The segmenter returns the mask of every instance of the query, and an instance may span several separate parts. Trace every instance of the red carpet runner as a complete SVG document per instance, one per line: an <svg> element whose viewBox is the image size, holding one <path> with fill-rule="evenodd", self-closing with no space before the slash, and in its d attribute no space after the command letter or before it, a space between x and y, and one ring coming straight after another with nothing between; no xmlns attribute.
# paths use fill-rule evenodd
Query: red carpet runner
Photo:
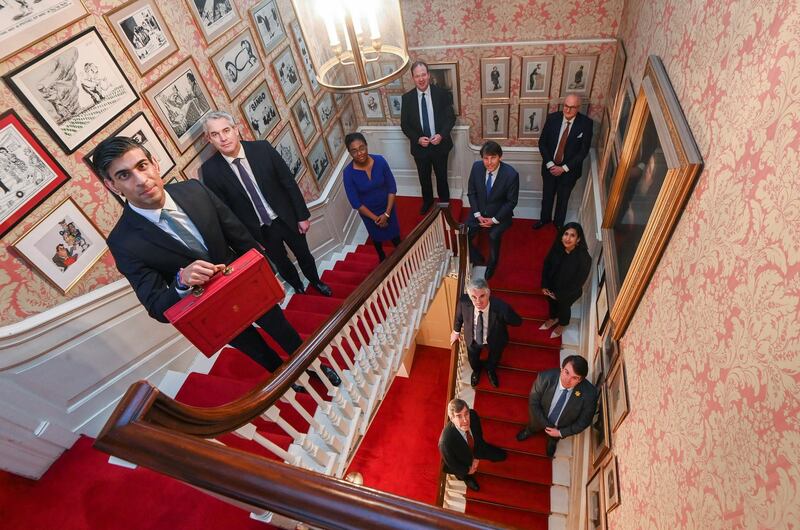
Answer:
<svg viewBox="0 0 800 530"><path fill-rule="evenodd" d="M133 470L108 464L108 455L92 449L90 439L83 438L56 462L40 481L33 481L0 471L0 520L3 528L79 530L113 528L117 530L190 528L194 530L215 529L263 529L272 527L248 518L249 514L168 477L140 468ZM308 294L294 296L286 308L287 317L305 340L326 319L378 264L374 248L371 244L360 246L321 276L331 287L335 296L327 299L310 289ZM269 374L243 354L232 348L225 348L209 374L191 373L176 397L179 401L199 406L213 406L229 402L250 390L256 382L268 378ZM397 204L403 238L422 220L418 212L421 202L420 198L398 197ZM270 422L255 420L259 432L285 449L292 442L283 431ZM229 434L220 438L224 443L271 458L277 458L258 445ZM281 403L282 416L294 426L305 429L307 425L300 414ZM309 395L298 394L298 400L312 415L316 405ZM460 215L461 203L455 200L452 207L456 219ZM320 394L325 396L323 383L311 381ZM443 403L436 405L437 425L443 408ZM385 244L387 255L391 252L391 244ZM273 348L280 352L280 348L272 342Z"/></svg>
<svg viewBox="0 0 800 530"><path fill-rule="evenodd" d="M537 329L547 317L547 304L540 292L541 267L545 256L556 235L552 226L533 232L530 220L515 220L513 226L503 236L500 261L495 275L489 282L493 294L509 303L524 319L523 326L510 328L510 343L504 352L497 371L500 387L493 389L484 373L476 390L474 408L481 415L485 437L491 443L508 450L508 460L499 463L481 462L476 478L480 486L480 492L467 490L466 513L524 529L547 529L550 510L550 488L552 484L552 461L545 456L545 437L541 434L519 443L514 437L522 429L528 418L527 406L529 392L538 372L559 366L560 339L549 339L550 332ZM527 252L514 252L513 249L527 249Z"/></svg>

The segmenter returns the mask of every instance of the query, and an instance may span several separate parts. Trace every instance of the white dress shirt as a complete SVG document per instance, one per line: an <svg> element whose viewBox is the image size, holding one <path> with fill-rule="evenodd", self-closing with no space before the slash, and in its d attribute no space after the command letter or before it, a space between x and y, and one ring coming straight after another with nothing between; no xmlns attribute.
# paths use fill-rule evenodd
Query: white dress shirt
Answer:
<svg viewBox="0 0 800 530"><path fill-rule="evenodd" d="M574 123L575 117L571 120L563 119L562 122L558 139L556 143L556 151L559 144L568 124L570 124L570 128ZM569 168L566 164L562 164L561 167L565 172L569 172ZM552 161L549 161L546 165L547 168L553 167L556 164Z"/></svg>
<svg viewBox="0 0 800 530"><path fill-rule="evenodd" d="M424 122L422 112L422 95L424 94L426 97L426 101L427 111L430 128L431 138L437 134L436 131L434 117L432 100L431 95L430 84L426 90L427 91L421 92L417 89L419 109L420 124L422 125Z"/></svg>
<svg viewBox="0 0 800 530"><path fill-rule="evenodd" d="M253 180L252 182L259 198L264 206L271 220L277 219L277 215L271 207L263 195L257 182L255 179L253 171L245 155L244 148L240 144L240 149L235 157L230 157L223 154L223 157L229 165L234 174L242 185L258 217L258 210L243 181L237 166L233 163L235 159L241 159L241 163Z"/></svg>

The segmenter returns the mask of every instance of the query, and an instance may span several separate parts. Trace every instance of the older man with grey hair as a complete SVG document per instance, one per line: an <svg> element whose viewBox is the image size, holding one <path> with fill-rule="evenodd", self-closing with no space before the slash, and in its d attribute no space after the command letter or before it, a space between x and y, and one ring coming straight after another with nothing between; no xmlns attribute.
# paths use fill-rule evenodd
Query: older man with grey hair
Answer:
<svg viewBox="0 0 800 530"><path fill-rule="evenodd" d="M499 298L493 297L486 281L482 278L473 278L467 288L467 294L462 295L456 314L450 343L456 342L463 325L465 342L467 346L469 364L472 368L471 385L474 387L478 385L481 372L485 364L489 381L496 389L499 385L496 369L503 351L508 341L507 325L518 326L522 324L522 319L509 305ZM480 355L484 347L488 347L488 357L485 363L481 362Z"/></svg>
<svg viewBox="0 0 800 530"><path fill-rule="evenodd" d="M234 118L225 111L214 111L204 117L203 128L206 139L219 151L201 166L202 180L234 213L247 228L251 235L261 244L281 275L297 293L303 293L305 288L295 267L288 257L286 246L291 249L304 275L316 290L327 297L332 295L331 288L321 281L314 258L309 249L305 234L310 228L310 213L300 190L284 160L268 141L242 141Z"/></svg>

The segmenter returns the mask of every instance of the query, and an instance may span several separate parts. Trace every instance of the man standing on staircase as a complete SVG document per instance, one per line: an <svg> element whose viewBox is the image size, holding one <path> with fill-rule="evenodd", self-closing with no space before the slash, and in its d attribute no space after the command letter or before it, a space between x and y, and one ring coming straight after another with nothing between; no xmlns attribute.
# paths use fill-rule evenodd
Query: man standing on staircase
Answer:
<svg viewBox="0 0 800 530"><path fill-rule="evenodd" d="M122 215L108 237L107 242L119 270L129 281L137 296L153 319L166 323L165 311L191 292L191 287L202 285L236 258L258 245L232 212L199 181L193 180L165 186L160 176L158 163L142 145L129 137L112 137L101 142L93 154L93 165L107 188L127 199ZM254 326L250 325L229 343L272 373L280 367L282 360L266 342ZM292 354L302 343L299 335L286 319L280 307L276 305L255 321L288 353Z"/></svg>
<svg viewBox="0 0 800 530"><path fill-rule="evenodd" d="M219 151L201 166L202 180L233 212L246 227L254 239L260 243L280 274L292 287L296 293L303 293L305 288L295 267L288 257L286 246L291 249L304 275L313 287L324 296L332 296L331 290L320 278L306 239L306 233L310 227L310 214L303 196L288 167L278 152L267 141L241 142L238 128L231 115L223 111L213 111L204 118L203 127L206 139Z"/></svg>
<svg viewBox="0 0 800 530"><path fill-rule="evenodd" d="M497 462L505 460L507 456L506 451L488 443L484 440L479 416L475 411L470 409L465 401L455 398L449 402L447 410L449 421L442 431L439 442L439 449L444 463L445 471L454 475L459 479L464 481L468 488L475 491L479 491L479 485L474 477L481 459Z"/></svg>
<svg viewBox="0 0 800 530"><path fill-rule="evenodd" d="M589 426L596 410L599 394L597 388L585 379L588 373L588 362L580 355L570 355L563 360L561 369L550 369L539 374L531 390L529 397L529 424L517 434L517 441L523 441L537 432L543 431L548 435L547 456L552 457L555 453L558 440L580 433Z"/></svg>
<svg viewBox="0 0 800 530"><path fill-rule="evenodd" d="M467 294L462 295L457 311L450 339L451 344L457 341L463 325L465 342L467 346L468 358L472 370L471 383L472 387L477 387L484 364L480 359L481 350L488 346L488 357L485 364L489 381L496 389L499 385L496 369L503 351L508 341L507 325L519 326L523 323L521 317L505 302L493 296L485 279L473 277L467 288Z"/></svg>

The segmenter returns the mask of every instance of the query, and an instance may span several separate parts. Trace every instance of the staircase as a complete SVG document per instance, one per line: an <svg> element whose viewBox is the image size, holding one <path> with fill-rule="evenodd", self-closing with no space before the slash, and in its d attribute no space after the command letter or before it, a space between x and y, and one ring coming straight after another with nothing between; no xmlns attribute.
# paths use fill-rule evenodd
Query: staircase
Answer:
<svg viewBox="0 0 800 530"><path fill-rule="evenodd" d="M469 386L471 371L466 363L462 363L460 378L461 397L469 401L473 398L473 407L481 416L484 435L488 442L506 449L509 458L502 462L481 461L476 477L481 491L468 490L463 483L449 475L445 499L446 506L477 516L518 528L541 530L564 528L568 500L570 440L561 440L554 460L546 457L546 435L540 433L522 442L516 441L516 435L528 422L528 395L539 372L560 366L561 338L549 339L550 331L539 331L539 326L548 316L548 304L540 291L541 266L556 234L552 226L536 231L531 230L530 221L518 219L504 235L499 265L495 275L489 282L493 294L511 305L523 319L522 327L509 327L510 342L503 354L497 370L499 388L492 387L484 373L474 391ZM529 252L511 252L512 248L526 248Z"/></svg>

